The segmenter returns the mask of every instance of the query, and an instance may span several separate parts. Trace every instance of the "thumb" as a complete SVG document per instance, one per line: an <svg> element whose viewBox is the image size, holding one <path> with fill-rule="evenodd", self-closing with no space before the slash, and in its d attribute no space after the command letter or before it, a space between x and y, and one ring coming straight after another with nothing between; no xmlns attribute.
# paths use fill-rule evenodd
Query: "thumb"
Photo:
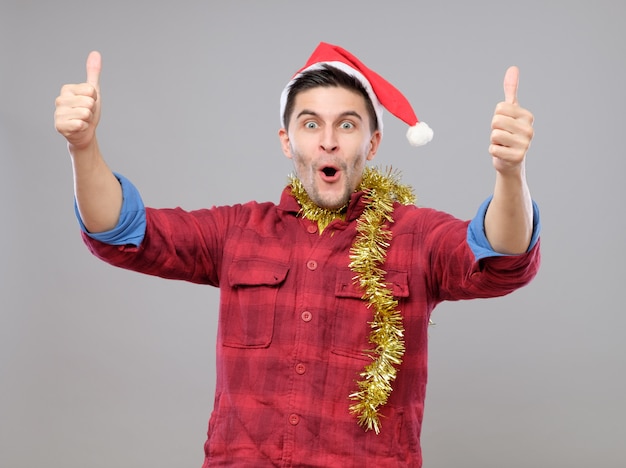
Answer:
<svg viewBox="0 0 626 468"><path fill-rule="evenodd" d="M510 66L507 70L505 74L504 81L503 85L504 89L505 102L513 104L517 104L517 92L519 80L519 69L515 66Z"/></svg>
<svg viewBox="0 0 626 468"><path fill-rule="evenodd" d="M100 53L96 51L92 51L89 55L86 62L87 82L99 90L99 80L100 74L102 67L102 61Z"/></svg>

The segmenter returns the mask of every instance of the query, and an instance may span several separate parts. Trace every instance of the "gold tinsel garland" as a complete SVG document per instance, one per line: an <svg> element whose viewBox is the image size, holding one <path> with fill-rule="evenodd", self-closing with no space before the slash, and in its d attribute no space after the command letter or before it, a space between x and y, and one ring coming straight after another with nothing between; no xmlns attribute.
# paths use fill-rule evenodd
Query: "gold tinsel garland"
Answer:
<svg viewBox="0 0 626 468"><path fill-rule="evenodd" d="M377 168L366 168L357 191L363 191L367 205L357 222L357 235L350 251L350 268L356 275L354 279L364 292L362 297L373 311L369 341L375 348L364 352L372 360L360 375L363 379L357 383L359 389L348 397L357 403L350 405L350 411L358 417L358 423L367 430L373 429L378 435L380 429L379 408L387 403L395 378L405 350L404 341L404 331L401 312L397 309L398 303L393 297L392 292L385 281L386 272L382 269L392 234L387 225L393 222L392 214L394 201L406 205L415 203L415 197L410 186L399 184L399 174L389 169L384 173ZM343 218L345 207L334 210L320 208L310 200L298 178L291 177L292 193L299 202L302 216L318 223L320 234L333 219Z"/></svg>

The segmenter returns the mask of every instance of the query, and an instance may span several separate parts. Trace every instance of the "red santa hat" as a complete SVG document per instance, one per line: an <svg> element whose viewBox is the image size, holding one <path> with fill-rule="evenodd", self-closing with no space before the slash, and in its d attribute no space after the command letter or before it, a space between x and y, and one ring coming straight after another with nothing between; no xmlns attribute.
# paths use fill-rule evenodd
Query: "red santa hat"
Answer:
<svg viewBox="0 0 626 468"><path fill-rule="evenodd" d="M284 121L284 113L290 86L305 71L319 69L326 64L333 66L358 79L364 86L374 106L376 112L379 130L382 132L383 127L382 116L384 108L408 125L407 138L412 146L421 146L432 140L433 130L425 123L419 121L409 102L400 91L379 75L367 67L351 53L338 46L321 42L312 54L306 63L293 77L281 93L280 108L281 126Z"/></svg>

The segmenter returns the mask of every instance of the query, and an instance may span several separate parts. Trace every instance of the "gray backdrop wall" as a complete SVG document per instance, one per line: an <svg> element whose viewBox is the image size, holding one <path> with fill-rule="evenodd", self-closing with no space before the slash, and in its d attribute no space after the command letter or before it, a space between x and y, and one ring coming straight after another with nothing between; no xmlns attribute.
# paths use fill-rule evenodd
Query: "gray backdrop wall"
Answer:
<svg viewBox="0 0 626 468"><path fill-rule="evenodd" d="M104 106L99 138L110 166L133 180L150 206L195 208L255 200L277 200L291 167L278 145L278 97L283 86L321 40L345 46L402 90L435 132L435 138L426 148L412 149L404 138L405 126L387 115L385 140L375 162L396 167L416 189L420 205L435 207L468 219L491 190L494 176L487 150L492 110L501 97L505 67L516 63L521 69L519 102L536 114L536 135L528 159L528 178L543 215L543 267L533 284L503 299L443 304L435 312L430 338L430 378L423 436L425 467L626 467L625 426L626 363L624 290L624 131L626 35L623 30L626 6L623 1L480 1L263 1L148 1L4 0L0 1L0 202L2 211L0 285L0 466L9 468L54 467L199 467L213 396L217 293L210 288L147 277L113 268L91 257L81 243L72 207L72 175L64 141L53 129L54 100L62 84L85 80L84 59L92 48L103 52L102 96Z"/></svg>

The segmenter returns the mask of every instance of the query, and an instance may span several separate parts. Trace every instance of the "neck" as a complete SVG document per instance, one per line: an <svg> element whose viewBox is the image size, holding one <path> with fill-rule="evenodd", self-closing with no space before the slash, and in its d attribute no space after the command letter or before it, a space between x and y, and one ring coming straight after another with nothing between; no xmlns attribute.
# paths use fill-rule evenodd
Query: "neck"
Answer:
<svg viewBox="0 0 626 468"><path fill-rule="evenodd" d="M301 208L299 214L303 217L317 223L320 235L330 223L336 219L343 219L344 221L349 201L341 207L334 209L320 207L311 200L299 179L292 175L291 182L292 194L298 202Z"/></svg>

